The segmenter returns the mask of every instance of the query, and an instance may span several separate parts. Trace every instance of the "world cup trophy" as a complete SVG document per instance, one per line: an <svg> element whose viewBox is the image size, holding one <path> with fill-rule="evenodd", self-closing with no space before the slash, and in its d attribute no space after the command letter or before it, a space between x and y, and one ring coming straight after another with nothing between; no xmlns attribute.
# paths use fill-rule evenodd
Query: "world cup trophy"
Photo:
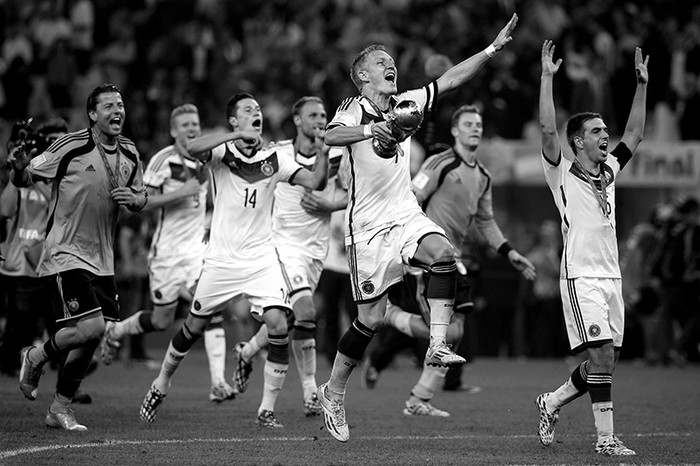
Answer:
<svg viewBox="0 0 700 466"><path fill-rule="evenodd" d="M387 126L395 139L400 143L412 135L418 130L423 119L423 115L417 104L413 101L409 100L404 100L397 104L386 117ZM398 143L386 144L374 138L372 142L372 146L375 153L381 157L386 158L390 158L396 155Z"/></svg>

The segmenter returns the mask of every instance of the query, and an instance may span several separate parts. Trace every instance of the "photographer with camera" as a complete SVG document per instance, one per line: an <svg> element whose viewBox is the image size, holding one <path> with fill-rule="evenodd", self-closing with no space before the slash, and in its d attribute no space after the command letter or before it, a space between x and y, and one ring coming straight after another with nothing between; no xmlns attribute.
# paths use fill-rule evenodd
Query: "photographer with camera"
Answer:
<svg viewBox="0 0 700 466"><path fill-rule="evenodd" d="M45 298L51 290L47 277L39 277L36 271L45 237L51 193L51 184L47 181L42 181L27 187L19 188L10 183L4 189L0 198L0 221L5 225L6 237L2 244L5 261L0 262L0 266L8 312L6 328L0 348L0 373L14 377L19 371L19 350L43 335L44 325L53 322L53 314L47 305L50 301ZM30 148L43 152L50 142L67 133L67 123L61 119L50 120L34 130L30 119L14 123L7 145L8 154L15 159L18 152Z"/></svg>

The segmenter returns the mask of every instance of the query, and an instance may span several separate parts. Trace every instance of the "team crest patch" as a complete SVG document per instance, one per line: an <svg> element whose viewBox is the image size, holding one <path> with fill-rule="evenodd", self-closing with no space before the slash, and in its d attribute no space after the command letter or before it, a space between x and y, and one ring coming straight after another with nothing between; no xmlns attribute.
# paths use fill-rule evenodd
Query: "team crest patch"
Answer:
<svg viewBox="0 0 700 466"><path fill-rule="evenodd" d="M373 283L370 281L366 281L361 284L361 288L364 294L371 294L375 291L375 287Z"/></svg>
<svg viewBox="0 0 700 466"><path fill-rule="evenodd" d="M125 162L121 163L120 169L121 175L123 179L128 179L130 175L131 169L130 171L130 166L128 162L124 161Z"/></svg>
<svg viewBox="0 0 700 466"><path fill-rule="evenodd" d="M67 305L69 310L72 312L74 312L78 311L79 307L79 304L77 300L75 299L71 299L73 300L68 301Z"/></svg>
<svg viewBox="0 0 700 466"><path fill-rule="evenodd" d="M303 279L302 276L298 275L297 275L293 277L293 282L298 285L298 284L302 283Z"/></svg>
<svg viewBox="0 0 700 466"><path fill-rule="evenodd" d="M260 170L264 176L268 177L272 176L274 173L274 168L272 164L267 161L266 161L261 164Z"/></svg>
<svg viewBox="0 0 700 466"><path fill-rule="evenodd" d="M595 324L594 324L589 327L588 332L591 337L597 337L601 334L601 330L599 326Z"/></svg>
<svg viewBox="0 0 700 466"><path fill-rule="evenodd" d="M193 305L194 309L198 311L201 310L201 303L197 300L195 300Z"/></svg>
<svg viewBox="0 0 700 466"><path fill-rule="evenodd" d="M162 294L160 290L156 290L154 294L156 299L162 299Z"/></svg>

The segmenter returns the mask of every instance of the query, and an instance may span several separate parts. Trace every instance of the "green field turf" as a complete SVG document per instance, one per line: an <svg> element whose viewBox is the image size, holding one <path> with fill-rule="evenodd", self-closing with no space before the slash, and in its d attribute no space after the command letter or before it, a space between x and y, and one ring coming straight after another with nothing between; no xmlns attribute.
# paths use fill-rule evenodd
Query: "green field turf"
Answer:
<svg viewBox="0 0 700 466"><path fill-rule="evenodd" d="M140 423L137 411L156 371L145 366L117 362L109 367L101 366L83 385L93 398L92 405L75 405L76 418L90 428L87 432L72 433L44 427L44 416L51 399L57 374L48 368L40 383L39 399L33 402L24 399L14 378L0 377L0 463L37 465L130 464L263 464L607 464L700 464L700 367L666 368L623 363L616 370L613 388L616 434L639 455L625 458L604 458L592 452L595 433L588 395L563 408L554 445L542 448L536 436L538 417L532 400L540 393L555 388L568 377L570 370L562 360L477 359L465 373L465 383L482 386L482 392L473 395L439 392L433 404L452 413L450 418L407 417L400 411L419 373L409 357L402 356L384 372L374 391L361 388L359 370L352 376L346 402L352 440L345 444L335 441L322 427L321 418L305 418L302 413L301 391L293 362L275 414L286 428L273 431L257 427L254 422L262 388L262 361L256 360L249 391L229 402L217 405L208 401L209 377L205 354L200 344L187 356L153 425ZM329 365L319 356L319 383L328 379ZM164 349L152 348L151 355L161 357ZM233 361L228 357L229 373Z"/></svg>

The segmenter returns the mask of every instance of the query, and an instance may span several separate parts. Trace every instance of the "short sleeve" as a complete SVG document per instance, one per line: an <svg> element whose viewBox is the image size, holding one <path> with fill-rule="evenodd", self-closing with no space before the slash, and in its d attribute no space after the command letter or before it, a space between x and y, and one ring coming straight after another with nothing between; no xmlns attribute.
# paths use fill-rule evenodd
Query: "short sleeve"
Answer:
<svg viewBox="0 0 700 466"><path fill-rule="evenodd" d="M341 103L336 111L335 115L329 124L327 125L327 129L331 129L336 127L343 126L349 127L360 126L363 112L357 97L353 97L347 99Z"/></svg>

